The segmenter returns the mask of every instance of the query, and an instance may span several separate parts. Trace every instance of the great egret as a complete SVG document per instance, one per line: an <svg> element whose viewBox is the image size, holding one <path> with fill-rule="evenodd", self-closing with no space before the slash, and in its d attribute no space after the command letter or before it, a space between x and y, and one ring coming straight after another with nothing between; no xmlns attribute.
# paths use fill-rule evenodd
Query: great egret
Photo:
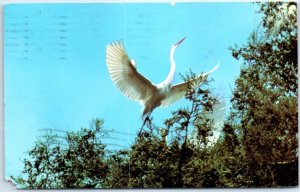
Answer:
<svg viewBox="0 0 300 192"><path fill-rule="evenodd" d="M132 59L130 60L121 41L114 42L108 45L106 49L106 62L110 76L113 82L125 96L134 101L138 101L143 107L143 111L142 116L143 120L146 115L149 116L154 109L160 106L164 107L169 105L184 97L189 83L188 81L178 84L172 85L175 69L174 53L176 48L184 41L186 37L185 37L175 44L171 46L170 52L170 56L171 68L169 73L165 80L158 84L153 83L139 73L136 68L135 61ZM212 70L206 73L198 75L197 77L189 81L193 81L193 85L195 82L198 87L205 77L217 69L219 65L219 62Z"/></svg>

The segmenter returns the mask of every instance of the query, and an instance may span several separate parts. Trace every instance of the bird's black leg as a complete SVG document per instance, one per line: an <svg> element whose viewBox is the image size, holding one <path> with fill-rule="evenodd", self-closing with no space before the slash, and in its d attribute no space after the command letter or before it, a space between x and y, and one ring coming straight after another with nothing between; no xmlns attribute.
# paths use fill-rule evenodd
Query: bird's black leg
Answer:
<svg viewBox="0 0 300 192"><path fill-rule="evenodd" d="M143 129L143 128L148 120L148 123L150 121L150 117L151 113L150 113L148 114L147 114L144 120L141 128L138 134L139 137L141 133Z"/></svg>

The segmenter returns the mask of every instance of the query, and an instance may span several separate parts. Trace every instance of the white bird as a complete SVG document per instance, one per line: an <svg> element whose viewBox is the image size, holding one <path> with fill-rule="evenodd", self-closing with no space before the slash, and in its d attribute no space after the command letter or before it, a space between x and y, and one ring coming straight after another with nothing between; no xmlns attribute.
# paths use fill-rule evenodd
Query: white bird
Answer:
<svg viewBox="0 0 300 192"><path fill-rule="evenodd" d="M207 137L208 141L207 146L211 146L217 142L221 134L224 124L226 109L226 105L225 98L220 95L215 95L216 102L212 107L212 111L204 110L203 111L201 115L203 117L199 119L201 119L210 120L210 122L209 126L211 127L212 131L212 135L211 135ZM195 127L194 128L188 137L189 141L196 146L202 148L206 146L204 145L203 146L203 142L199 136L199 129ZM199 120L203 123L205 123L201 120Z"/></svg>
<svg viewBox="0 0 300 192"><path fill-rule="evenodd" d="M188 81L178 84L172 85L175 69L174 53L176 48L184 41L185 37L175 44L171 46L170 52L170 56L171 68L169 73L165 80L158 84L153 83L143 76L137 71L135 63L133 59L130 60L121 41L118 41L107 45L106 52L106 62L110 76L113 82L125 96L134 101L138 101L143 107L142 119L144 119L145 115L149 116L154 109L160 106L164 107L168 106L173 103L184 97L189 84ZM195 85L198 86L203 82L204 78L217 69L219 65L219 62L211 71L199 75L195 78L189 81Z"/></svg>

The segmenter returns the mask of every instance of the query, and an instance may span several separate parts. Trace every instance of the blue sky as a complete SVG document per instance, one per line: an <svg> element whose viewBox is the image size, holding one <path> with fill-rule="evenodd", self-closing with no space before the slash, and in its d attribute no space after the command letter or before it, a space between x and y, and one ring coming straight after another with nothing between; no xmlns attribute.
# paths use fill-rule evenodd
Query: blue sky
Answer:
<svg viewBox="0 0 300 192"><path fill-rule="evenodd" d="M89 127L90 121L94 118L103 118L105 122L104 127L126 133L135 134L141 126L141 106L137 103L128 100L114 85L110 79L105 62L105 48L108 43L118 40L123 40L129 56L136 60L138 71L153 82L158 83L165 79L170 68L169 57L170 46L186 36L188 37L175 52L176 69L175 83L182 82L179 73L184 74L191 69L196 73L208 71L220 60L222 65L210 76L215 80L211 85L217 94L221 95L229 102L231 92L230 87L234 88L234 80L239 75L240 63L232 58L229 46L245 43L250 33L260 23L260 16L256 14L257 8L253 3L224 3L178 3L172 7L170 3L126 4L119 3L111 4L13 4L4 6L4 57L5 143L6 176L19 174L23 167L21 160L40 135L44 133L41 129L47 128L68 131L76 131L83 127ZM153 113L156 124L161 125L164 119L170 117L170 112L181 106L186 106L187 102L184 99L168 108L158 108ZM107 139L103 141L112 147L128 146L133 142L134 136L114 133L110 135L117 139Z"/></svg>

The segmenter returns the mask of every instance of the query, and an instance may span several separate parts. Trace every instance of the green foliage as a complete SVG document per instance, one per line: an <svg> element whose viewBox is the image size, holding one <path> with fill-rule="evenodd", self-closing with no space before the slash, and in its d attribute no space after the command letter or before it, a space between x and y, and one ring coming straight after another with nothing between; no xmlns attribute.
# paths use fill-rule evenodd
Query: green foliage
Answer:
<svg viewBox="0 0 300 192"><path fill-rule="evenodd" d="M101 141L101 137L106 133L103 129L103 121L99 119L94 120L90 129L83 128L78 132L67 133L64 137L49 133L42 137L28 153L29 157L24 160L24 177L13 178L15 182L24 188L176 188L231 187L264 187L293 186L298 185L298 116L297 103L298 88L296 3L269 2L258 4L263 18L262 26L251 34L247 44L231 48L232 56L243 61L243 65L232 96L230 116L224 125L222 137L215 144L211 145L209 139L213 132L213 121L205 117L204 113L213 110L213 106L218 103L207 88L208 82L203 78L203 85L197 88L191 83L186 91L186 99L190 101L190 105L172 112L172 116L164 121L164 125L159 127L154 123L152 118L145 122L146 128L139 134L130 148L110 152ZM185 80L196 77L192 74L185 76Z"/></svg>
<svg viewBox="0 0 300 192"><path fill-rule="evenodd" d="M130 178L128 183L129 187L142 188L153 188L170 187L174 186L178 182L176 176L177 168L177 164L176 159L178 159L178 146L174 145L173 147L167 145L165 141L161 138L157 138L154 134L147 135L147 133L140 137L139 137L137 141L132 147L130 155Z"/></svg>
<svg viewBox="0 0 300 192"><path fill-rule="evenodd" d="M37 142L33 149L28 152L29 158L24 160L24 172L28 178L18 178L16 179L20 184L26 188L84 188L82 187L88 188L103 187L102 183L105 178L108 171L108 167L104 160L104 151L105 145L102 144L99 138L99 133L102 133L102 127L103 121L99 119L94 120L90 129L82 128L78 133L67 133L65 137L61 138L57 135L51 133L48 133Z"/></svg>
<svg viewBox="0 0 300 192"><path fill-rule="evenodd" d="M298 90L297 43L296 4L292 2L288 3L280 2L260 3L260 11L263 15L263 27L262 31L255 31L250 37L246 45L232 49L233 56L238 59L243 59L244 63L239 77L236 81L236 87L232 98L231 123L236 125L236 128L241 135L241 141L246 153L245 160L247 163L245 172L243 176L246 180L250 180L249 186L263 186L296 185L298 176L289 168L285 169L285 175L280 170L282 165L298 166L298 139L297 135L298 127L298 119L297 100ZM292 182L283 182L286 173L292 177Z"/></svg>

